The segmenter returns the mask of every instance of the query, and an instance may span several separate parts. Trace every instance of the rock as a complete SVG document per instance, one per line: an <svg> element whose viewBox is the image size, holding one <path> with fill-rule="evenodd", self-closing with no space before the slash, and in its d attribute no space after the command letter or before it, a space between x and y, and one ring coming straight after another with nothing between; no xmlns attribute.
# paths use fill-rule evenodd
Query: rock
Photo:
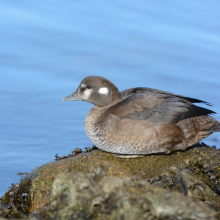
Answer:
<svg viewBox="0 0 220 220"><path fill-rule="evenodd" d="M112 219L117 220L123 219L130 220L147 219L151 220L172 219L191 220L216 219L216 212L207 207L205 204L197 200L183 195L179 193L172 193L167 191L150 185L150 184L138 177L125 178L121 178L113 176L107 176L102 173L96 171L91 173L61 173L54 179L49 205L44 214L44 219L78 219L103 219L108 220Z"/></svg>
<svg viewBox="0 0 220 220"><path fill-rule="evenodd" d="M117 158L116 155L97 150L91 152L78 154L77 156L45 164L32 171L30 175L31 184L30 193L31 202L30 211L37 210L47 205L49 198L52 184L54 179L57 174L64 171L75 172L90 172L94 168L100 168L108 175L112 175L120 177L130 177L135 175L147 180L147 179L162 175L162 173L166 172L170 167L174 167L178 170L185 168L188 164L188 160L198 161L202 161L204 167L217 166L220 160L220 151L213 147L203 146L198 146L183 152L179 151L169 155L152 155L141 158L125 159Z"/></svg>
<svg viewBox="0 0 220 220"><path fill-rule="evenodd" d="M216 194L209 185L207 185L203 179L198 176L188 169L186 169L177 173L174 178L174 184L176 184L178 191L188 196L197 198L202 201L203 201L209 206L213 208L217 211L219 211L220 209L219 205L220 203L220 197L216 195Z"/></svg>
<svg viewBox="0 0 220 220"><path fill-rule="evenodd" d="M220 169L219 165L220 157L220 150L213 147L209 147L205 145L198 145L195 147L191 148L186 151L178 151L168 155L150 155L142 158L126 159L119 158L115 155L97 150L83 153L78 150L76 156L67 158L42 165L21 179L20 183L13 185L0 200L0 205L4 208L0 211L0 216L7 217L13 217L14 213L27 214L47 208L50 197L52 188L52 184L57 175L62 172L75 173L81 172L88 173L95 169L100 168L106 176L114 176L122 178L135 176L139 176L142 180L146 180L155 186L166 189L169 191L175 191L183 193L185 195L198 198L219 213L220 205L219 199L220 191ZM1 213L8 213L7 215Z"/></svg>
<svg viewBox="0 0 220 220"><path fill-rule="evenodd" d="M172 191L176 191L181 193L187 196L198 198L199 200L203 201L210 207L220 213L220 166L204 167L200 161L196 161L194 165L191 161L190 166L178 171L176 167L172 167L167 171L160 176L154 177L148 180L152 185Z"/></svg>

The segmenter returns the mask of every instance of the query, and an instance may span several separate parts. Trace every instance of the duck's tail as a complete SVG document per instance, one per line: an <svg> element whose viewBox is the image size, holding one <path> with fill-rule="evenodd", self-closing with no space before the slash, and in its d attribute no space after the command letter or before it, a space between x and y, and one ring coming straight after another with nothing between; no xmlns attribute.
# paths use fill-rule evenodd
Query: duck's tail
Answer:
<svg viewBox="0 0 220 220"><path fill-rule="evenodd" d="M218 123L211 127L211 128L207 130L205 131L212 132L220 132L220 122L218 122Z"/></svg>

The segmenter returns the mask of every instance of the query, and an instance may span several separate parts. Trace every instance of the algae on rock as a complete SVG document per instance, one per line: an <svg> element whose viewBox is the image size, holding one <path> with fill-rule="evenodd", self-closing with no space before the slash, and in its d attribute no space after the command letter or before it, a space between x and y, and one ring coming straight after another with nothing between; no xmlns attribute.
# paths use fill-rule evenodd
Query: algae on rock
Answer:
<svg viewBox="0 0 220 220"><path fill-rule="evenodd" d="M25 194L28 199L28 207L26 207L26 212L31 214L34 210L38 211L46 208L48 205L54 180L58 174L63 172L74 173L82 172L89 173L94 169L100 168L106 176L114 176L122 178L135 176L139 176L146 183L147 181L156 186L172 191L180 192L188 196L195 197L203 202L216 211L219 211L220 207L219 199L220 185L220 171L219 167L220 159L220 150L216 149L216 148L198 144L198 145L185 151L177 151L169 155L151 155L141 158L126 159L118 158L113 154L108 153L98 150L94 150L90 152L85 152L79 153L75 156L45 164L33 170L27 179L28 185L28 189ZM5 195L1 200L2 204L5 208L11 203L6 204L7 200L12 201L10 196ZM17 190L22 189L22 184L19 182ZM96 197L97 201L103 197ZM14 192L12 189L12 195Z"/></svg>

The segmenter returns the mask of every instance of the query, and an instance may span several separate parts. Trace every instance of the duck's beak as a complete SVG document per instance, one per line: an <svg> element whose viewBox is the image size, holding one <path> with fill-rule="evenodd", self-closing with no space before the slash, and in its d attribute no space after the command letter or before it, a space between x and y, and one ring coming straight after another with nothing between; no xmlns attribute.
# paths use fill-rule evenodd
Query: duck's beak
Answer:
<svg viewBox="0 0 220 220"><path fill-rule="evenodd" d="M77 89L77 91L69 95L62 100L65 101L76 101L83 100L80 96L79 98L78 91Z"/></svg>

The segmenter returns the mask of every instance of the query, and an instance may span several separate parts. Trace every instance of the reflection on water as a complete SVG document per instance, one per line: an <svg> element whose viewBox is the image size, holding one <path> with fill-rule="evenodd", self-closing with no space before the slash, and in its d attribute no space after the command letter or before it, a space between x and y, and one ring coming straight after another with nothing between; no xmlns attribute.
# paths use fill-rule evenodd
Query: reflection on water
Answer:
<svg viewBox="0 0 220 220"><path fill-rule="evenodd" d="M1 167L0 172L1 176L0 195L6 191L10 183L19 180L15 176L17 172L29 172L36 167L53 160L55 154L66 155L76 147L84 148L92 145L84 132L83 123L85 117L92 105L88 103L78 102L66 103L62 102L63 97L73 92L84 77L90 75L100 75L109 79L117 85L120 90L132 87L141 86L156 88L207 101L215 105L212 109L219 114L214 117L220 121L220 105L219 100L220 70L220 26L219 1L205 2L197 1L171 2L134 1L112 1L108 2L98 1L88 1L84 2L74 1L41 1L36 2L25 0L21 2L11 1L2 1L0 9L0 26L1 30L0 41L0 95L1 106L0 123ZM205 144L216 145L220 149L219 134L214 134L205 140Z"/></svg>

